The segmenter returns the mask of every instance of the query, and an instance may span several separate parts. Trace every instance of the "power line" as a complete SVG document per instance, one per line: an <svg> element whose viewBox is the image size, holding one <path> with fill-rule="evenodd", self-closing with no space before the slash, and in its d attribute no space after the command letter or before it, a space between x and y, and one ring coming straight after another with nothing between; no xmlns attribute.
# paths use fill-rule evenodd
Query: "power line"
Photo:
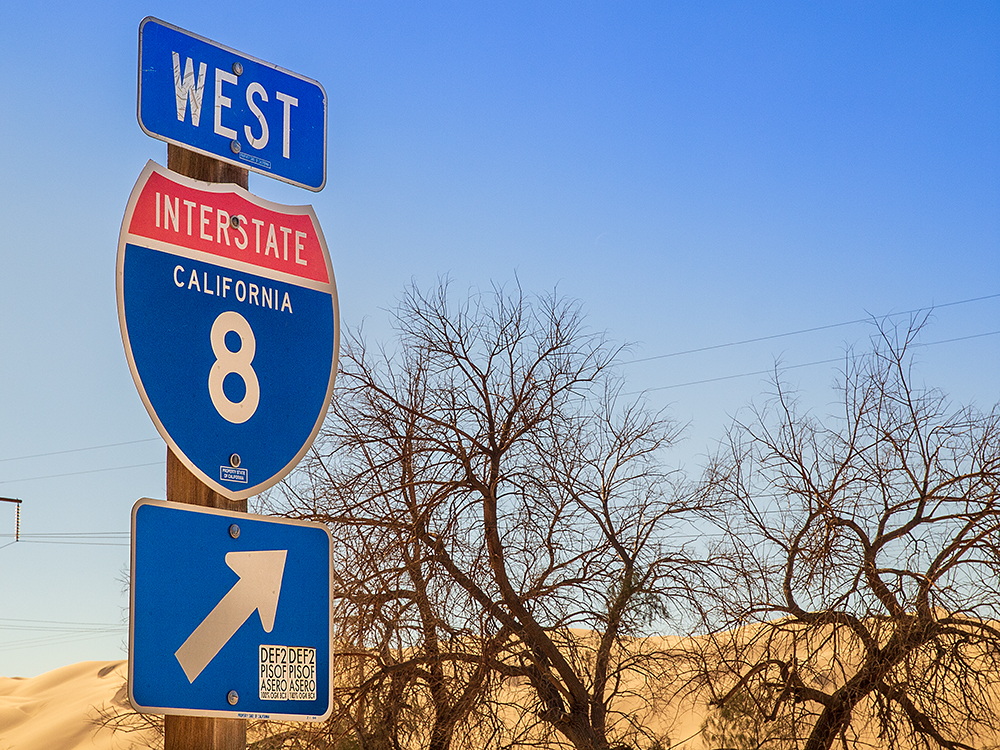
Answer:
<svg viewBox="0 0 1000 750"><path fill-rule="evenodd" d="M109 531L107 532L62 532L42 533L26 534L21 536L25 538L36 537L51 537L100 538L116 538L129 537L130 531ZM0 538L9 538L13 535L7 534L0 534Z"/></svg>
<svg viewBox="0 0 1000 750"><path fill-rule="evenodd" d="M641 391L636 391L623 394L628 396L657 391L723 381L747 377L774 374L775 368L748 372L667 385L647 388ZM993 331L929 342L911 344L912 347L926 347L981 338L1000 334L1000 330ZM777 369L784 371L839 362L843 362L843 357L821 360L782 366Z"/></svg>
<svg viewBox="0 0 1000 750"><path fill-rule="evenodd" d="M33 628L36 625L55 625L71 627L90 628L113 628L122 627L122 623L106 623L84 622L62 621L16 618L0 618L0 628L5 623L22 623L25 629Z"/></svg>
<svg viewBox="0 0 1000 750"><path fill-rule="evenodd" d="M123 535L113 534L73 535L60 535L38 534L22 535L18 543L75 546L122 547L130 547L129 533L124 531ZM11 542L0 547L2 549L15 543ZM12 535L0 535L0 538L10 538Z"/></svg>
<svg viewBox="0 0 1000 750"><path fill-rule="evenodd" d="M18 544L59 544L70 547L129 547L129 542L71 542L45 541L38 539L22 539ZM3 545L5 547L10 545Z"/></svg>
<svg viewBox="0 0 1000 750"><path fill-rule="evenodd" d="M913 347L927 347L936 345L956 342L970 340L1000 334L1000 330L996 331L993 331L952 338L930 342L912 344Z"/></svg>
<svg viewBox="0 0 1000 750"><path fill-rule="evenodd" d="M810 333L869 322L879 317L890 318L999 298L1000 293L987 295L913 309L901 312L856 319L780 333L706 346L624 361L623 365L633 364L681 356ZM158 442L162 439L158 437L92 446L0 459L0 463L46 457L154 442ZM163 462L158 462L106 468L9 480L0 480L0 484L66 477L109 471L114 471L153 466ZM716 377L645 389L646 392L698 385L758 375L769 374L774 371L770 369ZM1000 332L994 331L915 345L912 346L929 346L995 335ZM793 369L831 363L840 360L820 360L788 366L781 369Z"/></svg>
<svg viewBox="0 0 1000 750"><path fill-rule="evenodd" d="M120 637L124 625L114 630L110 629L103 632L81 633L67 633L63 635L49 636L0 644L0 652L55 645L112 637Z"/></svg>
<svg viewBox="0 0 1000 750"><path fill-rule="evenodd" d="M43 533L21 534L18 542L30 544L39 544L81 546L130 547L130 531L112 531L110 532L65 532ZM0 534L0 539L9 539L15 536L10 534ZM1 550L15 542L11 542L0 547ZM4 618L0 618L1 624Z"/></svg>
<svg viewBox="0 0 1000 750"><path fill-rule="evenodd" d="M709 351L741 345L783 338L869 322L874 319L899 317L939 309L992 299L1000 297L1000 293L988 295L918 308L901 312L856 319L791 331L684 350L625 361L623 365L639 363Z"/></svg>
<svg viewBox="0 0 1000 750"><path fill-rule="evenodd" d="M63 473L16 479L0 480L0 484L6 484L56 478L84 475L103 472L164 465L162 459L161 461L117 467L109 467L82 471Z"/></svg>
<svg viewBox="0 0 1000 750"><path fill-rule="evenodd" d="M40 540L51 539L55 541L71 541L81 539L89 540L102 539L116 540L129 538L131 532L125 531L120 532L88 532L74 533L70 532L64 533L44 533L22 534L20 539L28 541L33 539ZM10 538L14 535L8 534L0 534L0 538Z"/></svg>
<svg viewBox="0 0 1000 750"><path fill-rule="evenodd" d="M735 379L757 375L765 375L774 373L774 369L762 370L716 377L699 380L648 388L640 392L633 392L624 395L637 395L640 393L644 393L688 386L705 384ZM835 358L785 366L779 369L786 370L795 369L842 361L842 358Z"/></svg>
<svg viewBox="0 0 1000 750"><path fill-rule="evenodd" d="M121 625L109 625L89 627L63 626L53 626L33 625L29 626L21 625L6 625L0 624L0 631L24 631L39 632L72 633L86 634L107 632L110 628L119 629Z"/></svg>
<svg viewBox="0 0 1000 750"><path fill-rule="evenodd" d="M121 623L97 623L14 618L0 618L0 630L13 631L28 631L47 634L14 641L0 642L0 652L33 647L68 643L120 635L127 625Z"/></svg>
<svg viewBox="0 0 1000 750"><path fill-rule="evenodd" d="M13 461L24 460L81 452L146 443L151 442L160 442L162 438L150 438L103 445L71 449L9 458L0 458L0 463Z"/></svg>

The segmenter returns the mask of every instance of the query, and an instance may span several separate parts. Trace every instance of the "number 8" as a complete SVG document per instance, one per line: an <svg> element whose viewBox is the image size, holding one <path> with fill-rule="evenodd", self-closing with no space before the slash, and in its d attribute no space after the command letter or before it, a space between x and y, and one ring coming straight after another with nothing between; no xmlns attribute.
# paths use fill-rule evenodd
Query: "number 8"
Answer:
<svg viewBox="0 0 1000 750"><path fill-rule="evenodd" d="M253 332L247 320L236 311L226 311L219 315L213 324L210 335L211 346L216 359L209 374L208 383L211 400L219 414L228 421L235 424L242 424L252 417L259 404L260 388L257 376L251 365L255 354L256 344ZM238 375L244 381L246 393L240 402L232 402L223 390L223 383L226 377L232 373ZM238 334L241 340L240 348L234 352L230 351L225 342L225 337L230 331Z"/></svg>

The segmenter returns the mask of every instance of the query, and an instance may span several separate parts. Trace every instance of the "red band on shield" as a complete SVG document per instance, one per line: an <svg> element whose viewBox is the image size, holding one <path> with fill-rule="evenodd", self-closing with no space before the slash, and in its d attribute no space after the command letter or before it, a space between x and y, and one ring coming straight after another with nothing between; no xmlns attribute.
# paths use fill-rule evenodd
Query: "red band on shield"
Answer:
<svg viewBox="0 0 1000 750"><path fill-rule="evenodd" d="M154 170L150 175L136 203L129 228L131 234L237 261L323 283L329 283L329 276L315 226L309 213L291 214L277 212L251 202L238 193L206 191L176 183Z"/></svg>

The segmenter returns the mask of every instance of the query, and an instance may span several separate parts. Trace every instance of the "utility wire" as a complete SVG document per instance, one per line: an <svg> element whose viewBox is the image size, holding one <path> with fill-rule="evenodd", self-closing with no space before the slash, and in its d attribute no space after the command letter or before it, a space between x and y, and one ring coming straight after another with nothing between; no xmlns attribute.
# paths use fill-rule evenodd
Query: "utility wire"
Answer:
<svg viewBox="0 0 1000 750"><path fill-rule="evenodd" d="M774 368L764 370L759 370L647 388L643 390L626 393L626 396L684 387L707 384L748 377L773 374ZM149 463L82 471L9 480L0 480L0 484L32 481L96 473L154 466L162 464L161 460ZM788 336L804 332L850 324L842 323L802 331L765 337L681 352L677 352L623 363L627 364L664 358L740 344ZM910 344L913 347L927 347L976 339L1000 334L1000 330L979 333L930 342ZM840 362L843 358L837 358L820 360L783 366L779 368L783 371ZM1000 296L996 294L947 304L939 307L951 306ZM64 453L96 449L96 447L76 449L72 451L60 451ZM119 444L124 445L151 441L145 440ZM898 315L908 314L916 311L909 311ZM865 319L849 323L865 322ZM0 459L4 461L18 459Z"/></svg>
<svg viewBox="0 0 1000 750"><path fill-rule="evenodd" d="M10 651L36 647L49 646L110 637L120 637L124 625L114 630L110 629L104 632L87 633L83 634L69 633L59 636L45 636L34 639L30 639L0 644L0 652Z"/></svg>
<svg viewBox="0 0 1000 750"><path fill-rule="evenodd" d="M63 626L70 628L114 628L123 627L122 623L105 623L62 621L16 618L0 618L0 627L6 627L4 623L22 623L22 628L27 629L35 629L35 625L48 625Z"/></svg>
<svg viewBox="0 0 1000 750"><path fill-rule="evenodd" d="M636 391L623 394L627 396L718 382L748 377L773 374L774 368L764 370L760 370L647 388L641 391ZM622 364L630 364L742 344L788 336L866 321L867 319L858 320L794 332L695 349L636 360L631 360ZM160 465L161 461L117 467L110 467L83 471L7 480L0 480L0 484L32 481L138 468ZM927 347L976 339L1000 334L999 330L929 342L915 343L911 347ZM837 358L820 360L783 366L778 369L784 371L840 362L843 358ZM945 304L938 307L951 306L1000 296L998 294ZM93 448L84 448L58 452L67 453L115 446L98 446ZM929 308L921 308L917 310L894 314L899 315L908 314ZM156 439L117 444L124 445L151 441ZM6 461L18 459L0 459Z"/></svg>
<svg viewBox="0 0 1000 750"><path fill-rule="evenodd" d="M103 445L71 449L9 458L0 458L0 463L13 461L24 460L81 452L146 443L151 442L160 442L161 438L157 438L143 439Z"/></svg>
<svg viewBox="0 0 1000 750"><path fill-rule="evenodd" d="M856 319L791 331L684 350L624 361L623 365L633 364L681 356L816 332L868 322L875 318L890 318L999 298L1000 292L972 298L917 308L901 312ZM0 463L118 447L154 442L158 442L162 439L158 437L22 456L5 458L0 458ZM109 471L114 471L153 466L163 462L158 462L42 476L10 480L0 480L0 484L57 478ZM761 370L644 389L648 392L710 383L764 374L770 374L773 370ZM913 346L929 346L995 335L1000 332L994 331L921 344ZM821 360L787 366L782 369L792 369L830 363L840 360Z"/></svg>
<svg viewBox="0 0 1000 750"><path fill-rule="evenodd" d="M21 538L43 537L48 538L52 537L63 538L71 537L74 538L126 538L130 535L130 531L111 531L107 532L64 532L42 533L22 534ZM0 538L10 538L14 535L8 534L0 534Z"/></svg>
<svg viewBox="0 0 1000 750"><path fill-rule="evenodd" d="M32 633L43 632L48 632L68 634L79 634L102 633L107 632L112 629L118 630L122 628L122 625L111 625L96 627L41 626L37 625L28 626L22 625L16 625L10 626L0 625L0 631L31 631Z"/></svg>
<svg viewBox="0 0 1000 750"><path fill-rule="evenodd" d="M20 543L29 544L59 544L70 547L129 547L129 542L70 542L48 541L43 541L35 539L22 539ZM5 543L4 547L10 546Z"/></svg>
<svg viewBox="0 0 1000 750"><path fill-rule="evenodd" d="M900 312L862 318L797 330L729 342L629 360L621 363L625 365L639 363L721 349L736 346L794 336L869 322L874 319L885 318L891 318L977 302L1000 297L999 293L918 308Z"/></svg>
<svg viewBox="0 0 1000 750"><path fill-rule="evenodd" d="M915 343L910 346L914 347L927 347L936 345L963 341L1000 334L1000 330L993 331L952 338L931 342L919 343Z"/></svg>
<svg viewBox="0 0 1000 750"><path fill-rule="evenodd" d="M627 396L689 386L705 384L746 377L773 374L775 370L771 369L748 372L667 385L647 388L641 391L636 391L623 394ZM926 347L992 336L1000 334L1000 330L992 331L930 342L910 344L911 347ZM838 358L821 360L782 366L777 369L782 371L834 363L843 361L843 356Z"/></svg>
<svg viewBox="0 0 1000 750"><path fill-rule="evenodd" d="M762 370L729 375L692 381L648 388L640 392L633 392L624 395L637 395L640 393L645 393L669 389L705 384L735 379L757 375L773 374L774 370L775 369ZM821 360L780 367L781 370L788 370L833 363L842 361L841 357L833 359Z"/></svg>
<svg viewBox="0 0 1000 750"><path fill-rule="evenodd" d="M114 636L118 637L127 626L123 623L103 623L60 621L16 618L0 618L0 631L30 631L34 633L46 633L46 635L12 641L0 642L0 652L103 638Z"/></svg>
<svg viewBox="0 0 1000 750"><path fill-rule="evenodd" d="M41 544L79 546L129 547L131 532L127 531L114 531L112 532L64 532L21 534L18 541L29 544ZM15 536L10 534L0 534L0 539L9 539ZM15 542L11 542L0 547L1 550ZM4 618L0 618L1 624Z"/></svg>
<svg viewBox="0 0 1000 750"><path fill-rule="evenodd" d="M162 459L161 461L117 467L110 467L81 471L14 479L0 480L0 484L7 484L19 482L25 482L46 479L58 478L83 475L104 472L163 465Z"/></svg>

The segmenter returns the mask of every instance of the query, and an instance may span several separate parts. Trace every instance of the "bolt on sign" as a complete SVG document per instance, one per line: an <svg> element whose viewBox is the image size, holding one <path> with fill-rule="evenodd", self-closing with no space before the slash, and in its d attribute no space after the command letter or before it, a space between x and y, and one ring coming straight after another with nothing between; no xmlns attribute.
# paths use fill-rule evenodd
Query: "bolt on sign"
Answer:
<svg viewBox="0 0 1000 750"><path fill-rule="evenodd" d="M149 16L140 23L139 33L138 120L141 128L150 136L313 191L323 190L326 178L326 93L320 83L244 54Z"/></svg>
<svg viewBox="0 0 1000 750"><path fill-rule="evenodd" d="M117 261L117 292L120 329L132 376L144 404L160 434L189 470L215 491L235 501L257 494L285 477L307 451L326 416L337 367L339 311L332 265L321 227L311 206L286 206L267 201L234 185L205 183L181 176L149 161L129 197L120 236Z"/></svg>

